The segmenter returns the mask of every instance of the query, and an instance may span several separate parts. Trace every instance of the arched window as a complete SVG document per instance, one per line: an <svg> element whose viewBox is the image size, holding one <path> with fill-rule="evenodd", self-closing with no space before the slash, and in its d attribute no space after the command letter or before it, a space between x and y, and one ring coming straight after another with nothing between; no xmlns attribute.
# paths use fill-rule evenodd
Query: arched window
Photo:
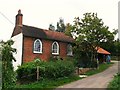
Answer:
<svg viewBox="0 0 120 90"><path fill-rule="evenodd" d="M59 46L58 42L53 42L52 47L52 54L59 54Z"/></svg>
<svg viewBox="0 0 120 90"><path fill-rule="evenodd" d="M73 55L72 46L73 45L69 44L67 46L67 55L73 56L71 55Z"/></svg>
<svg viewBox="0 0 120 90"><path fill-rule="evenodd" d="M41 40L37 39L34 41L34 48L33 52L36 53L42 53L42 44Z"/></svg>

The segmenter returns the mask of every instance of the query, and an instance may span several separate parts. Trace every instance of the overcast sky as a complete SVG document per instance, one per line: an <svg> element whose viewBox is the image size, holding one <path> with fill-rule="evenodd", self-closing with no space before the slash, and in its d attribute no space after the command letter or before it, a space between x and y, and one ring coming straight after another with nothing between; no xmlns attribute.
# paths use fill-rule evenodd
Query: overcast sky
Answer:
<svg viewBox="0 0 120 90"><path fill-rule="evenodd" d="M0 40L6 40L10 39L12 33L15 25L15 17L18 12L18 11L20 8L23 15L23 24L37 27L45 29L48 29L50 23L53 23L51 24L56 25L56 23L59 19L61 17L63 18L65 23L73 23L74 17L78 17L82 18L84 13L91 12L97 13L99 18L101 18L103 21L105 25L109 26L109 30L112 31L112 29L118 29L118 1L120 0L0 0Z"/></svg>

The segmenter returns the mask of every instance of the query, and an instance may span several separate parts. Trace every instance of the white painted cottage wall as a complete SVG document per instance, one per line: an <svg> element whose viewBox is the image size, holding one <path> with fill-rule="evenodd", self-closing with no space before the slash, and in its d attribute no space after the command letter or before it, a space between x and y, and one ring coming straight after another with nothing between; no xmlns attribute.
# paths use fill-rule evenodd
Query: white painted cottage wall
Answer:
<svg viewBox="0 0 120 90"><path fill-rule="evenodd" d="M16 62L13 61L14 70L17 70L18 66L20 66L22 63L22 48L23 38L23 34L21 33L11 38L14 42L14 43L12 47L17 49L17 53L15 54L16 53L13 54L16 60Z"/></svg>

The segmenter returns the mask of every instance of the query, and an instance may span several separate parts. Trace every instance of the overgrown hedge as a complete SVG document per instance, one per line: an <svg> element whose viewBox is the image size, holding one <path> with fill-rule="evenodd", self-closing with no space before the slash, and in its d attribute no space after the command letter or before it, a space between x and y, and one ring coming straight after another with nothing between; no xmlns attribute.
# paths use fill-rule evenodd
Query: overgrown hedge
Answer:
<svg viewBox="0 0 120 90"><path fill-rule="evenodd" d="M55 78L65 77L70 75L74 73L75 69L75 68L72 62L71 61L63 60L58 60L56 61L52 61L46 62L42 61L32 62L26 63L21 66L17 69L17 71L18 77L17 75L18 80L28 79L31 80L36 80L36 76L37 66L39 66L40 78L57 79Z"/></svg>

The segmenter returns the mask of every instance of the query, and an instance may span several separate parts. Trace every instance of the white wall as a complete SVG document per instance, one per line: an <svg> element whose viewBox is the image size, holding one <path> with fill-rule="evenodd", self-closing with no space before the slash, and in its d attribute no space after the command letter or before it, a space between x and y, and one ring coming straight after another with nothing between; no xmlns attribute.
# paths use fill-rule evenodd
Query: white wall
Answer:
<svg viewBox="0 0 120 90"><path fill-rule="evenodd" d="M17 49L17 53L15 54L16 53L13 54L16 60L16 62L13 61L14 70L15 70L19 67L16 66L20 66L22 63L22 48L23 38L23 34L21 33L11 38L14 42L13 46L12 47Z"/></svg>

